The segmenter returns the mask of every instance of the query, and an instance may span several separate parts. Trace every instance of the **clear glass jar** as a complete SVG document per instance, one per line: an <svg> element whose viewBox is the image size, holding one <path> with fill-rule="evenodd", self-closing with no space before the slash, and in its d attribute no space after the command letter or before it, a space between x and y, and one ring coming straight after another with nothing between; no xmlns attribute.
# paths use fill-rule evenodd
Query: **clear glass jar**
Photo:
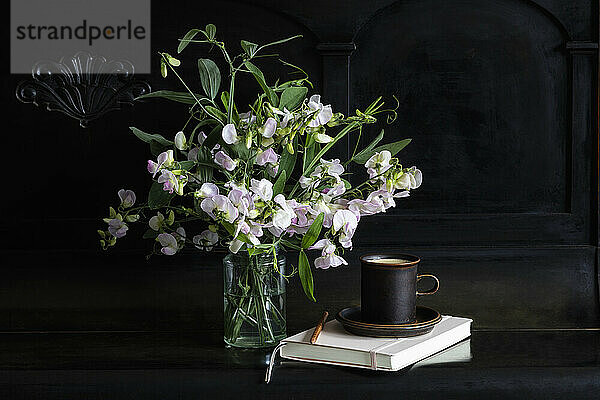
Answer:
<svg viewBox="0 0 600 400"><path fill-rule="evenodd" d="M227 345L244 348L250 348L273 347L286 337L286 319L285 256L281 251L276 251L274 256L273 252L259 254L250 257L246 251L228 255L223 259L224 271L224 340Z"/></svg>

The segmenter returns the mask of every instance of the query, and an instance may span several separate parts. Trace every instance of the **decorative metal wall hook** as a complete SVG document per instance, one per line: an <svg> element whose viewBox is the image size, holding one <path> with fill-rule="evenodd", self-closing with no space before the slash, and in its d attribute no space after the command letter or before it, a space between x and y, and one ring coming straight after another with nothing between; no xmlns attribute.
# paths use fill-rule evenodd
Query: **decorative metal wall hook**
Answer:
<svg viewBox="0 0 600 400"><path fill-rule="evenodd" d="M134 67L130 62L121 60L109 61L103 57L84 52L79 52L71 57L63 57L59 62L49 61L43 61L36 64L32 70L32 79L20 82L16 89L16 96L20 101L44 107L49 111L59 111L79 121L81 127L86 127L90 121L97 119L110 111L120 110L124 104L132 105L135 98L150 92L150 85L145 81L134 79Z"/></svg>

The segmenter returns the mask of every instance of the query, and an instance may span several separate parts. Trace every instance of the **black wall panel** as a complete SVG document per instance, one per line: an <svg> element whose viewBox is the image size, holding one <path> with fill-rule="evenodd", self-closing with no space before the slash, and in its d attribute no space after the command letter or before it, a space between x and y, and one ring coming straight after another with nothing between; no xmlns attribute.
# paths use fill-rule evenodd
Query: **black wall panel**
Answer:
<svg viewBox="0 0 600 400"><path fill-rule="evenodd" d="M382 121L364 134L369 139L385 128L389 141L412 136L413 142L401 155L404 164L417 165L424 171L424 185L393 210L362 223L348 268L315 272L319 305L308 304L295 282L290 285L290 330L303 314L327 307L332 310L358 301L358 254L376 249L404 249L424 256L423 268L442 277L442 291L426 301L443 312L473 316L479 328L566 327L598 327L598 103L598 4L590 0L448 0L302 1L186 1L152 3L152 50L175 52L177 41L188 29L214 23L230 48L238 48L240 37L260 43L301 33L304 38L278 50L280 57L305 68L319 92L342 113L366 106L381 93L393 104L392 94L399 99L398 120L391 126ZM105 255L98 250L96 232L108 205L116 201L116 190L127 186L141 193L150 181L144 165L150 153L127 129L131 125L172 137L184 123L186 110L175 104L152 100L106 116L82 130L75 120L16 101L14 90L25 75L9 75L5 64L1 95L4 110L2 210L0 251L0 330L170 330L219 329L220 279L219 255L156 259L149 264L143 260L145 242L135 239L135 231L114 251ZM195 59L216 54L190 46L182 56L184 75L195 79ZM140 77L149 81L154 89L179 89L176 80L159 78L157 56L152 75ZM288 70L263 61L262 66L270 80ZM336 148L337 155L345 156L354 143L352 139ZM242 81L240 91L256 90L255 81ZM6 29L2 40L8 47L9 38Z"/></svg>

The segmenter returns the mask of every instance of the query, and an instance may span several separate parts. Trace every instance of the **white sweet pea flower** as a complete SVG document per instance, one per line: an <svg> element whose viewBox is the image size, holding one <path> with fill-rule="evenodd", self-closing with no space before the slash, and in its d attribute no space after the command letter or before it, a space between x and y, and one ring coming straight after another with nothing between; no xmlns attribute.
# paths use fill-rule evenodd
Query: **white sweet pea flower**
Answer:
<svg viewBox="0 0 600 400"><path fill-rule="evenodd" d="M323 227L329 228L332 226L334 214L339 210L343 208L342 205L331 202L331 197L326 194L321 194L313 203L309 211L312 215L317 215L324 212L324 218Z"/></svg>
<svg viewBox="0 0 600 400"><path fill-rule="evenodd" d="M309 100L308 106L313 113L314 111L314 116L312 120L309 124L310 127L318 127L326 124L330 121L333 116L332 108L331 105L324 106L321 102L320 95L316 95L311 96Z"/></svg>
<svg viewBox="0 0 600 400"><path fill-rule="evenodd" d="M422 172L418 169L415 167L411 167L409 170L412 174L415 180L414 182L414 186L411 187L411 189L415 189L420 187L422 183Z"/></svg>
<svg viewBox="0 0 600 400"><path fill-rule="evenodd" d="M280 110L276 108L272 108L273 112L278 115L283 116L282 120L279 125L282 128L286 128L289 122L294 120L295 118L293 113L292 113L284 107L283 111Z"/></svg>
<svg viewBox="0 0 600 400"><path fill-rule="evenodd" d="M218 234L209 230L205 230L200 234L194 236L192 240L196 247L201 250L207 251L211 251L214 245L218 242L219 238Z"/></svg>
<svg viewBox="0 0 600 400"><path fill-rule="evenodd" d="M158 163L163 166L166 167L171 167L174 162L173 150L168 150L164 152L159 154L157 158Z"/></svg>
<svg viewBox="0 0 600 400"><path fill-rule="evenodd" d="M230 124L225 125L222 130L222 137L225 143L230 144L234 144L238 142L239 138L237 134L236 128L235 125L230 123Z"/></svg>
<svg viewBox="0 0 600 400"><path fill-rule="evenodd" d="M314 135L314 139L317 143L321 143L323 144L331 142L334 138L324 133L318 133Z"/></svg>
<svg viewBox="0 0 600 400"><path fill-rule="evenodd" d="M157 211L157 215L150 218L149 222L149 226L152 230L156 231L160 231L160 230L164 225L165 227L165 218L163 214Z"/></svg>
<svg viewBox="0 0 600 400"><path fill-rule="evenodd" d="M236 254L244 244L245 243L239 240L235 239L231 241L229 245L229 251L234 254Z"/></svg>
<svg viewBox="0 0 600 400"><path fill-rule="evenodd" d="M375 214L386 211L382 201L368 201L360 199L354 199L348 202L348 209L356 215L359 220L361 216L367 216Z"/></svg>
<svg viewBox="0 0 600 400"><path fill-rule="evenodd" d="M333 220L333 228L335 232L341 231L339 240L341 245L346 248L350 248L352 244L351 240L357 227L358 223L358 218L352 211L348 210L340 210L335 213Z"/></svg>
<svg viewBox="0 0 600 400"><path fill-rule="evenodd" d="M248 215L251 208L253 208L254 204L251 197L248 192L245 188L237 188L237 187L229 192L228 197L232 203L238 210L240 215L244 216L244 217Z"/></svg>
<svg viewBox="0 0 600 400"><path fill-rule="evenodd" d="M118 195L121 201L121 207L125 208L129 208L133 206L134 205L136 201L136 197L135 193L131 190L120 189L118 192Z"/></svg>
<svg viewBox="0 0 600 400"><path fill-rule="evenodd" d="M333 197L339 196L345 193L346 191L346 187L344 182L340 181L333 187L329 189L327 189L326 194Z"/></svg>
<svg viewBox="0 0 600 400"><path fill-rule="evenodd" d="M209 198L215 196L219 194L219 190L217 186L213 183L205 182L207 183L203 183L200 189L196 190L194 194L196 198Z"/></svg>
<svg viewBox="0 0 600 400"><path fill-rule="evenodd" d="M177 149L182 150L186 150L187 148L187 140L185 135L183 131L179 131L175 136L174 142Z"/></svg>
<svg viewBox="0 0 600 400"><path fill-rule="evenodd" d="M256 116L251 113L251 111L247 111L249 112L239 114L240 120L242 123L251 125L252 124L256 121Z"/></svg>
<svg viewBox="0 0 600 400"><path fill-rule="evenodd" d="M328 239L321 239L308 249L322 249L322 255L315 260L315 268L327 269L330 267L336 267L340 265L347 265L347 262L341 257L335 254L336 246Z"/></svg>
<svg viewBox="0 0 600 400"><path fill-rule="evenodd" d="M367 197L366 201L371 204L379 206L383 211L378 212L383 212L389 208L395 207L396 203L395 203L393 195L388 191L384 188L373 192Z"/></svg>
<svg viewBox="0 0 600 400"><path fill-rule="evenodd" d="M216 195L211 198L207 198L202 201L200 206L203 211L207 213L210 217L216 220L217 218L222 217L229 223L233 223L239 214L238 210L231 202L226 196L220 195Z"/></svg>
<svg viewBox="0 0 600 400"><path fill-rule="evenodd" d="M392 178L388 182L388 190L393 191L394 189L405 190L409 190L416 184L416 180L412 174L399 171L398 173L394 174Z"/></svg>
<svg viewBox="0 0 600 400"><path fill-rule="evenodd" d="M197 147L195 147L188 151L187 157L188 161L197 161L200 148L196 146Z"/></svg>
<svg viewBox="0 0 600 400"><path fill-rule="evenodd" d="M319 177L324 174L331 176L339 180L341 174L344 172L344 168L341 164L339 159L335 159L329 160L321 159L320 164L311 175L313 177Z"/></svg>
<svg viewBox="0 0 600 400"><path fill-rule="evenodd" d="M271 138L274 134L276 130L277 126L277 122L274 118L270 117L266 120L266 121L262 128L261 127L260 131L263 137L267 138Z"/></svg>
<svg viewBox="0 0 600 400"><path fill-rule="evenodd" d="M383 151L373 154L365 164L365 168L382 168L389 167L391 158L391 152L387 150L383 150Z"/></svg>
<svg viewBox="0 0 600 400"><path fill-rule="evenodd" d="M251 179L251 183L250 190L257 195L264 201L270 201L273 196L273 184L268 180L263 178L259 181L255 179Z"/></svg>
<svg viewBox="0 0 600 400"><path fill-rule="evenodd" d="M161 252L166 255L173 255L177 252L179 247L176 238L172 235L168 233L160 233L156 239L163 247L161 248Z"/></svg>
<svg viewBox="0 0 600 400"><path fill-rule="evenodd" d="M296 217L294 211L287 202L282 194L277 194L273 200L280 208L275 211L272 218L272 222L274 227L282 231L288 228L292 223L292 218Z"/></svg>

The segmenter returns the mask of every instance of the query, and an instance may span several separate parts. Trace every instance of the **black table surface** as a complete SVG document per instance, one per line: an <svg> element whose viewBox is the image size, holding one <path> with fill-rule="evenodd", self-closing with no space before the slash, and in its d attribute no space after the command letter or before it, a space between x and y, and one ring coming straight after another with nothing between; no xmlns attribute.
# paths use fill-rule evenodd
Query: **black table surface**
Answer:
<svg viewBox="0 0 600 400"><path fill-rule="evenodd" d="M243 350L224 347L220 331L190 332L25 332L0 334L0 399L189 399L216 398L292 398L296 399L337 398L414 398L499 399L598 398L600 391L600 329L581 330L542 330L500 331L473 330L470 341L470 356L459 362L436 363L436 354L423 367L418 364L397 372L374 371L278 360L270 385L266 385L263 381L270 352L266 350Z"/></svg>

